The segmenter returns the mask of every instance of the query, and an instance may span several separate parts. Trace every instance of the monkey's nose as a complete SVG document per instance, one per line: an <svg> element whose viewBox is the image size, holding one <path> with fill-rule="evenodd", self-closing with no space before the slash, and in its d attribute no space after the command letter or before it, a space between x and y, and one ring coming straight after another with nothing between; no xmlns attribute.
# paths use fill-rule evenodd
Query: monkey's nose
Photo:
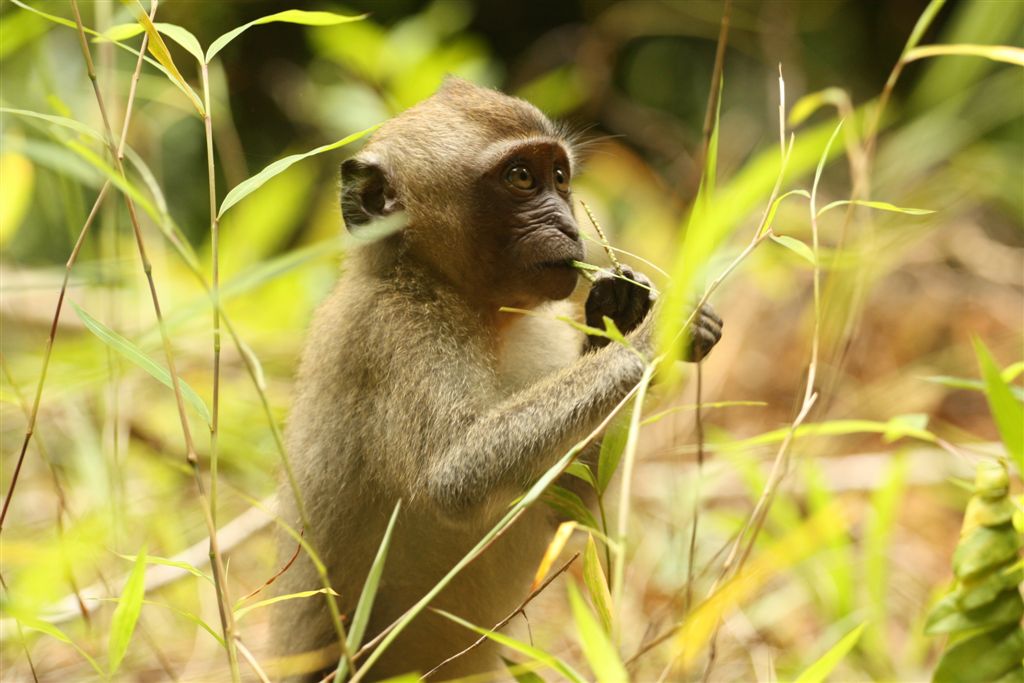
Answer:
<svg viewBox="0 0 1024 683"><path fill-rule="evenodd" d="M579 241L580 236L578 227L574 223L566 222L559 223L558 229L565 235L575 242L575 241Z"/></svg>

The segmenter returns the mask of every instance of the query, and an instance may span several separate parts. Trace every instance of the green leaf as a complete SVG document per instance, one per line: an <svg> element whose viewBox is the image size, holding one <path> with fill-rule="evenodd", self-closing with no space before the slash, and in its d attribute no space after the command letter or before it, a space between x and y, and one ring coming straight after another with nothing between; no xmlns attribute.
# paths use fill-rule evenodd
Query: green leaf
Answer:
<svg viewBox="0 0 1024 683"><path fill-rule="evenodd" d="M1013 398L1009 385L1004 379L990 351L980 339L974 337L973 342L981 373L986 385L986 397L1003 443L1019 473L1024 474L1024 405Z"/></svg>
<svg viewBox="0 0 1024 683"><path fill-rule="evenodd" d="M433 609L437 613L466 628L471 630L532 659L556 671L574 683L585 683L586 679L567 664L558 658L538 648L498 632L485 629L477 626L455 615L440 609Z"/></svg>
<svg viewBox="0 0 1024 683"><path fill-rule="evenodd" d="M813 266L815 262L815 258L812 249L807 245L801 241L789 236L783 235L771 234L771 239L777 243L785 247L807 261Z"/></svg>
<svg viewBox="0 0 1024 683"><path fill-rule="evenodd" d="M810 198L810 193L802 189L795 189L787 192L777 197L770 206L760 231L759 236L771 230L775 216L782 201L791 196L801 196L808 199Z"/></svg>
<svg viewBox="0 0 1024 683"><path fill-rule="evenodd" d="M173 385L169 372L150 358L131 342L99 322L73 302L69 302L86 327L103 342L123 356L137 365L166 386L173 389ZM205 403L199 396L184 380L179 377L179 384L184 398L209 425L211 421L210 413Z"/></svg>
<svg viewBox="0 0 1024 683"><path fill-rule="evenodd" d="M205 115L205 110L198 96L184 78L176 66L170 53L161 35L139 2L136 0L133 6L137 20L144 28L149 38L148 48L151 53L166 70L172 82L185 93L201 117Z"/></svg>
<svg viewBox="0 0 1024 683"><path fill-rule="evenodd" d="M796 127L806 120L816 111L824 106L830 105L839 109L841 105L851 103L848 94L840 88L832 87L805 95L795 102L790 109L788 117L789 126Z"/></svg>
<svg viewBox="0 0 1024 683"><path fill-rule="evenodd" d="M827 677L857 643L866 625L866 621L855 628L842 638L824 654L798 676L794 683L822 683Z"/></svg>
<svg viewBox="0 0 1024 683"><path fill-rule="evenodd" d="M596 492L597 488L597 480L591 467L584 463L579 461L575 461L566 468L565 474L578 478L588 483Z"/></svg>
<svg viewBox="0 0 1024 683"><path fill-rule="evenodd" d="M152 564L166 566L181 569L196 577L201 578L213 584L213 579L191 564L181 561L177 561L158 556L151 556L145 555L144 559L147 564ZM132 562L137 562L139 557L117 553L119 557Z"/></svg>
<svg viewBox="0 0 1024 683"><path fill-rule="evenodd" d="M203 51L196 37L184 28L177 25L164 22L154 22L154 26L159 32L172 40L195 57L201 65L204 60ZM126 23L113 26L104 31L93 40L98 43L123 41L145 32L144 27L138 23Z"/></svg>
<svg viewBox="0 0 1024 683"><path fill-rule="evenodd" d="M886 423L886 430L883 435L883 440L887 443L892 443L902 438L927 431L929 415L921 413L913 413L895 416Z"/></svg>
<svg viewBox="0 0 1024 683"><path fill-rule="evenodd" d="M965 610L977 609L990 603L1005 590L1014 589L1024 580L1024 573L1019 569L1012 569L1000 564L984 574L960 581L960 585L955 592L956 601L959 607ZM1010 599L1015 599L1011 594ZM1015 600L1020 603L1019 599Z"/></svg>
<svg viewBox="0 0 1024 683"><path fill-rule="evenodd" d="M88 653L75 643L62 631L57 626L33 617L21 614L14 615L14 617L23 627L41 632L67 644L71 645L92 667L99 675L102 678L107 678L106 673L94 658L91 657Z"/></svg>
<svg viewBox="0 0 1024 683"><path fill-rule="evenodd" d="M887 202L878 201L856 200L841 200L832 202L818 210L817 215L819 217L825 213L835 208L852 204L858 206L862 206L879 210L917 216L935 213L933 210L900 207Z"/></svg>
<svg viewBox="0 0 1024 683"><path fill-rule="evenodd" d="M925 633L931 635L960 632L1010 623L1018 623L1024 613L1024 604L1015 585L1003 592L989 603L975 609L963 609L958 602L960 595L957 591L948 594L930 611L925 627Z"/></svg>
<svg viewBox="0 0 1024 683"><path fill-rule="evenodd" d="M234 612L236 620L240 620L245 615L253 610L274 604L279 602L297 599L303 599L330 592L333 595L337 595L335 591L325 588L303 591L277 596L259 601L243 607L236 608Z"/></svg>
<svg viewBox="0 0 1024 683"><path fill-rule="evenodd" d="M603 495L611 481L621 459L628 437L630 420L629 411L623 410L609 425L603 436L599 453L597 476L598 486L598 493Z"/></svg>
<svg viewBox="0 0 1024 683"><path fill-rule="evenodd" d="M255 175L243 181L229 191L222 202L218 212L218 217L223 216L226 211L247 196L256 190L275 176L281 173L294 164L309 157L340 148L361 138L375 130L377 125L352 134L336 142L316 148L308 152L287 156L272 163Z"/></svg>
<svg viewBox="0 0 1024 683"><path fill-rule="evenodd" d="M602 569L593 535L589 535L583 559L583 576L585 584L591 597L591 601L601 621L606 633L612 634L612 601L606 577Z"/></svg>
<svg viewBox="0 0 1024 683"><path fill-rule="evenodd" d="M546 683L544 679L533 671L526 668L527 665L519 664L505 657L501 658L508 671L518 683Z"/></svg>
<svg viewBox="0 0 1024 683"><path fill-rule="evenodd" d="M210 62L215 55L239 35L253 26L275 22L282 22L312 26L325 26L334 25L363 20L367 15L358 15L348 16L322 11L307 11L292 9L259 18L234 29L220 36L211 44L206 53L205 58L206 63Z"/></svg>
<svg viewBox="0 0 1024 683"><path fill-rule="evenodd" d="M593 515L577 494L561 486L553 485L542 495L541 500L564 518L575 521L591 529L600 529L599 525Z"/></svg>
<svg viewBox="0 0 1024 683"><path fill-rule="evenodd" d="M628 675L616 649L585 603L574 582L570 581L567 586L571 608L585 658L588 662L599 683L628 683Z"/></svg>
<svg viewBox="0 0 1024 683"><path fill-rule="evenodd" d="M908 62L925 58L940 56L972 56L983 57L995 61L1024 66L1024 48L1000 45L951 44L953 45L933 45L921 46L911 50L904 55L902 62Z"/></svg>
<svg viewBox="0 0 1024 683"><path fill-rule="evenodd" d="M132 637L141 609L145 591L146 549L144 545L137 555L111 619L108 641L109 675L114 676L120 667Z"/></svg>
<svg viewBox="0 0 1024 683"><path fill-rule="evenodd" d="M973 637L959 641L946 651L938 664L933 676L934 683L961 683L965 681L993 681L1015 667L1021 667L1021 660L1024 656L1024 633L1018 624L1006 628L987 631Z"/></svg>
<svg viewBox="0 0 1024 683"><path fill-rule="evenodd" d="M352 619L347 638L347 647L349 652L356 652L361 644L368 623L378 587L383 571L393 532L401 506L401 499L396 504L375 558L366 579ZM347 673L347 660L341 657L334 680L342 681Z"/></svg>
<svg viewBox="0 0 1024 683"><path fill-rule="evenodd" d="M924 380L952 388L957 389L970 390L984 392L987 390L987 386L983 381L943 375L941 376L933 376L923 377ZM1019 401L1024 402L1024 389L1014 385L1010 385L1010 389L1014 397ZM1009 366L1002 374L1004 381L1008 383L1013 381L1016 376L1008 376L1008 370L1014 370L1017 364Z"/></svg>

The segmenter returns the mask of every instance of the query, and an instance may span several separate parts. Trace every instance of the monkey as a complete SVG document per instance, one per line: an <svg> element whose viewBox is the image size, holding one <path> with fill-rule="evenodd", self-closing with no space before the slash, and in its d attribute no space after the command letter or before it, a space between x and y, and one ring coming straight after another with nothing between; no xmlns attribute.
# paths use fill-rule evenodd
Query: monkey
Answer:
<svg viewBox="0 0 1024 683"><path fill-rule="evenodd" d="M633 349L582 333L553 317L572 312L568 300L580 280L572 262L584 260L584 247L572 204L571 180L578 164L572 143L540 110L525 101L449 76L434 95L380 126L359 153L342 163L341 209L345 225L355 239L383 218L403 216L403 227L381 238L363 241L346 254L337 286L315 313L299 367L295 398L286 429L287 449L312 528L303 531L325 565L342 613L351 616L397 500L402 502L364 642L389 625L432 588L498 520L510 504L576 442L593 430L639 381L653 350L651 312L656 295L644 275L626 268L620 278L604 272L593 284L584 307L586 323L603 329L605 315L626 335ZM498 540L470 564L430 604L488 629L518 606L554 530L553 511L534 505ZM370 680L430 669L475 641L478 635L430 610L424 610L379 657ZM330 658L295 680L318 680L338 665L337 637L325 602L318 596L280 601L271 608L271 641L280 658L314 651ZM500 669L496 646L488 641L438 671L441 679ZM721 321L708 306L695 318L687 352L692 361L704 357L721 337ZM313 564L303 553L277 580L280 596L321 587ZM293 491L283 482L278 495L283 520L298 525ZM285 536L279 545L282 565L295 553L295 540ZM505 306L545 314L531 317L501 310Z"/></svg>

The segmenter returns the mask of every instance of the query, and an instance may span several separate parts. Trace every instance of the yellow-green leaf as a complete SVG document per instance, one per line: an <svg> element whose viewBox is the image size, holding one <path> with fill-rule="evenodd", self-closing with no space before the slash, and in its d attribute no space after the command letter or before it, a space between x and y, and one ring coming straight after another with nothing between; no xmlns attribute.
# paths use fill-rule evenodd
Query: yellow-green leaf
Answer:
<svg viewBox="0 0 1024 683"><path fill-rule="evenodd" d="M598 683L628 683L628 675L616 649L587 606L574 583L570 581L567 586L571 608L584 655L594 674Z"/></svg>
<svg viewBox="0 0 1024 683"><path fill-rule="evenodd" d="M15 235L29 207L34 183L34 168L32 162L22 154L6 151L0 155L0 178L5 179L0 185L0 246L6 245Z"/></svg>
<svg viewBox="0 0 1024 683"><path fill-rule="evenodd" d="M838 200L830 203L818 210L817 215L819 217L825 213L835 208L842 206L852 205L862 206L879 210L918 216L931 214L935 211L915 208L900 207L887 202L879 201L857 200Z"/></svg>
<svg viewBox="0 0 1024 683"><path fill-rule="evenodd" d="M173 389L173 385L169 372L150 358L131 342L98 321L73 302L69 302L86 327L103 342L123 356L137 365L166 386ZM209 426L211 417L206 405L196 392L179 376L179 384L184 398L198 413Z"/></svg>
<svg viewBox="0 0 1024 683"><path fill-rule="evenodd" d="M206 52L205 60L208 64L215 55L239 35L253 26L275 22L281 22L313 26L329 26L362 20L366 15L353 15L349 16L323 11L308 11L292 9L259 18L232 30L215 39Z"/></svg>
<svg viewBox="0 0 1024 683"><path fill-rule="evenodd" d="M986 58L995 61L1024 66L1024 48L1002 45L951 44L947 45L928 45L915 48L906 53L902 59L903 63L920 59L939 56L973 56Z"/></svg>
<svg viewBox="0 0 1024 683"><path fill-rule="evenodd" d="M985 395L1005 448L1020 473L1024 474L1024 405L1014 398L1009 384L1004 379L991 353L980 339L975 338L973 342L981 373L986 385Z"/></svg>
<svg viewBox="0 0 1024 683"><path fill-rule="evenodd" d="M797 677L794 683L822 683L827 677L856 644L866 626L866 622L856 627L841 639L824 654Z"/></svg>
<svg viewBox="0 0 1024 683"><path fill-rule="evenodd" d="M583 577L595 609L600 618L606 633L612 633L612 600L606 577L602 569L593 535L589 535L583 559Z"/></svg>
<svg viewBox="0 0 1024 683"><path fill-rule="evenodd" d="M200 115L205 117L205 110L198 96L184 78L176 66L170 53L159 31L144 10L140 3L136 0L133 7L138 21L145 30L149 38L148 48L151 53L166 70L172 82L184 92Z"/></svg>
<svg viewBox="0 0 1024 683"><path fill-rule="evenodd" d="M308 598L317 595L328 593L329 589L325 588L305 591L276 596L253 603L244 607L238 608L234 612L236 620L240 620L245 615L253 610L274 604L283 601ZM329 590L332 595L338 595L333 590Z"/></svg>
<svg viewBox="0 0 1024 683"><path fill-rule="evenodd" d="M377 125L352 134L333 143L327 144L304 153L290 155L272 163L255 175L243 181L229 191L223 200L218 213L218 217L222 216L230 208L274 177L281 173L294 164L309 157L340 148L353 142L370 133L378 127Z"/></svg>
<svg viewBox="0 0 1024 683"><path fill-rule="evenodd" d="M118 671L132 637L141 609L145 591L146 549L144 545L137 555L135 562L123 589L117 606L114 611L111 621L108 639L109 674L113 676Z"/></svg>
<svg viewBox="0 0 1024 683"><path fill-rule="evenodd" d="M785 247L802 258L806 260L813 266L816 261L812 249L807 245L799 240L789 236L772 234L771 239L777 243Z"/></svg>

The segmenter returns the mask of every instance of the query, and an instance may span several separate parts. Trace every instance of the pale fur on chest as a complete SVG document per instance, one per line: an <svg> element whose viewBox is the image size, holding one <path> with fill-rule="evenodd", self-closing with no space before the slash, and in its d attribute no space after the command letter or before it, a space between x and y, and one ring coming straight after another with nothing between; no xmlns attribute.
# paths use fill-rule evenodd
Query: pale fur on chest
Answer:
<svg viewBox="0 0 1024 683"><path fill-rule="evenodd" d="M501 387L507 395L533 383L548 375L573 364L580 354L586 336L558 317L575 318L575 306L567 300L545 304L535 310L536 315L521 315L511 321L501 332L497 369Z"/></svg>

